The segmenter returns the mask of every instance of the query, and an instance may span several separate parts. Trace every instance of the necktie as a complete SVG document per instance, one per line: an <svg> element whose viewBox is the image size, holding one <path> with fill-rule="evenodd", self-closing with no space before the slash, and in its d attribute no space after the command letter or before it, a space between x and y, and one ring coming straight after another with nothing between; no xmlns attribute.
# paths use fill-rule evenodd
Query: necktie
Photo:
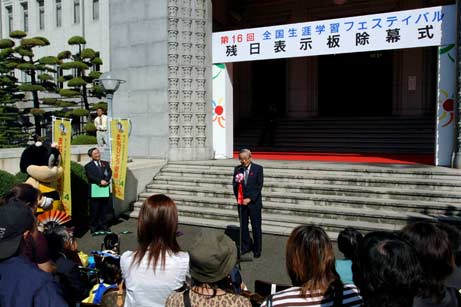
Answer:
<svg viewBox="0 0 461 307"><path fill-rule="evenodd" d="M248 168L245 168L244 175L244 180L246 186L247 183L249 171Z"/></svg>

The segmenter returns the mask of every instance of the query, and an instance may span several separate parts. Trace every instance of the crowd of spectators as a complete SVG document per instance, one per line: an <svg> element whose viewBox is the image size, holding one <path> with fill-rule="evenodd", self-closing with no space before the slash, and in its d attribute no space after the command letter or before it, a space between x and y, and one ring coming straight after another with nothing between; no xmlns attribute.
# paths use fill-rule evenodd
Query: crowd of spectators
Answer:
<svg viewBox="0 0 461 307"><path fill-rule="evenodd" d="M104 249L85 256L79 251L71 229L54 221L40 226L34 214L41 195L39 191L26 184L19 184L2 197L0 205L0 307L103 306L145 307L157 306L178 307L201 306L255 306L270 307L307 306L392 307L461 306L460 290L461 234L455 226L438 222L417 222L409 224L395 232L370 232L364 236L354 228L347 228L340 232L336 242L344 259L336 259L332 241L322 227L311 225L300 225L292 231L286 245L286 269L291 281L291 287L265 297L251 296L239 273L237 245L226 235L204 230L199 232L188 251L182 251L177 241L178 227L178 212L174 201L165 195L154 195L146 199L139 214L137 234L138 246L134 251L126 251L120 255L116 234L106 237Z"/></svg>

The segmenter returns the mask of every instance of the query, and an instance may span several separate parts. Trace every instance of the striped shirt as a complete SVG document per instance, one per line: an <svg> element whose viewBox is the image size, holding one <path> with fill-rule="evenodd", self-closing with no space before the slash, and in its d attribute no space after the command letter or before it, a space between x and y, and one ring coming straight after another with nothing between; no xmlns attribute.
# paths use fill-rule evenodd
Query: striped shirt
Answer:
<svg viewBox="0 0 461 307"><path fill-rule="evenodd" d="M332 298L325 298L323 293L318 292L318 295L312 294L312 293L306 297L307 296L302 296L300 287L294 287L278 292L272 296L272 306L283 307L299 306L320 307L332 307L334 302ZM362 299L356 286L352 284L346 284L344 285L342 306L347 307L360 307L362 304ZM266 307L266 301L260 306L262 307Z"/></svg>

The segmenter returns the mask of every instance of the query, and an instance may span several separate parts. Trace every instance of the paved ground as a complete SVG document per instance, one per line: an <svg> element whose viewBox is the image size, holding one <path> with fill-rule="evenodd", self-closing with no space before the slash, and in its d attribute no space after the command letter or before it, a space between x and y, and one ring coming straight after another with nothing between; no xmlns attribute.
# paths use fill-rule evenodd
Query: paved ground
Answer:
<svg viewBox="0 0 461 307"><path fill-rule="evenodd" d="M269 281L274 281L280 284L289 284L290 282L285 267L285 249L287 237L283 236L269 235L263 235L263 249L261 258L252 260L251 262L245 262L241 263L241 271L244 282L248 285L249 289L253 291L254 285L254 280L259 279ZM136 249L137 243L136 233L137 219L130 219L128 220L123 220L118 224L112 227L113 231L119 233L128 230L130 234L121 234L121 247L122 251ZM185 225L180 225L179 230L184 234L179 237L178 241L182 249L188 250L191 242L201 227ZM83 237L78 240L80 250L87 252L96 249L100 249L103 238L103 236L92 237L88 231ZM238 238L238 229L233 229L226 232L233 239ZM223 232L226 230L213 228L206 228L210 231L217 232Z"/></svg>

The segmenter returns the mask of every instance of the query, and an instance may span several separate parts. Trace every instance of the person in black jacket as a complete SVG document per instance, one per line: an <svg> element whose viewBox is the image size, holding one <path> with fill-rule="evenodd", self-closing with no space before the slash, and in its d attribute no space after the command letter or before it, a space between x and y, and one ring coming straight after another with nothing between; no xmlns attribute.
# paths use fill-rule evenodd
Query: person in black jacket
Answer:
<svg viewBox="0 0 461 307"><path fill-rule="evenodd" d="M239 158L241 165L235 167L234 171L233 184L234 194L237 199L239 211L241 235L241 255L253 251L254 257L259 258L261 254L262 244L261 218L262 204L262 197L261 193L264 179L263 174L263 167L252 162L251 155L251 151L247 149L242 149L239 154ZM248 226L248 217L251 221L253 236L253 243L250 237ZM239 202L239 185L243 194Z"/></svg>
<svg viewBox="0 0 461 307"><path fill-rule="evenodd" d="M96 148L92 148L88 151L88 155L93 159L85 165L85 169L88 180L89 187L90 207L90 229L92 234L102 231L103 232L110 232L109 224L112 218L112 213L113 211L110 197L94 198L91 194L91 185L96 184L102 187L109 186L112 175L112 171L108 162L101 160L100 151Z"/></svg>

